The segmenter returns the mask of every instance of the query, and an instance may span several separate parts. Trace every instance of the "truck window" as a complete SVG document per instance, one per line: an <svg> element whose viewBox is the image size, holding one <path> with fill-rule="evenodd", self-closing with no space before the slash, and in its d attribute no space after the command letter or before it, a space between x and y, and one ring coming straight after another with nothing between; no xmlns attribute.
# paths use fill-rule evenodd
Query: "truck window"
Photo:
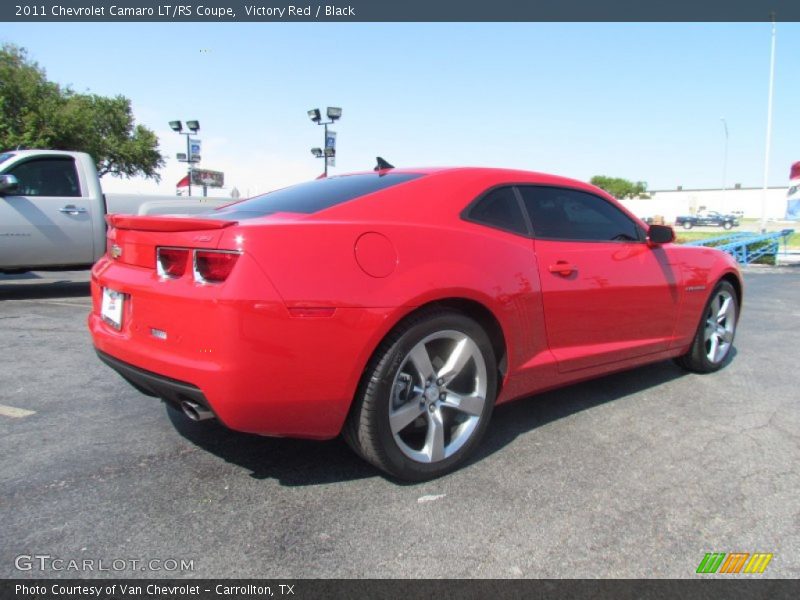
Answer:
<svg viewBox="0 0 800 600"><path fill-rule="evenodd" d="M77 197L81 195L78 177L74 162L71 157L47 157L27 161L13 167L6 172L10 174L14 174L19 183L17 194L28 196L46 196Z"/></svg>

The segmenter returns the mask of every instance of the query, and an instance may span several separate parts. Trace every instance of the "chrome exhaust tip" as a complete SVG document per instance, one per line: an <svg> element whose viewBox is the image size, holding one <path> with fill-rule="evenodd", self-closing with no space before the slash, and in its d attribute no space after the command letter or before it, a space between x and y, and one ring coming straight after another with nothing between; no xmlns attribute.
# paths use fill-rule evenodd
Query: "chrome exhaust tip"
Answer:
<svg viewBox="0 0 800 600"><path fill-rule="evenodd" d="M215 418L214 413L208 409L194 402L188 401L181 401L180 406L184 414L191 420L197 422Z"/></svg>

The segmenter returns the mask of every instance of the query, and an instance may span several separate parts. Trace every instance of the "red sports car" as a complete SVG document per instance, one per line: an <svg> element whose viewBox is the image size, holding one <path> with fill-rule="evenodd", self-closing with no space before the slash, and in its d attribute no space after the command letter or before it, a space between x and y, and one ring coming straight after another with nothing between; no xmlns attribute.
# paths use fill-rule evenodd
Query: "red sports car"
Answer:
<svg viewBox="0 0 800 600"><path fill-rule="evenodd" d="M730 355L742 299L742 281L734 259L714 249L673 245L673 230L659 225L646 226L602 190L578 181L532 172L482 168L386 169L321 179L282 189L193 217L110 216L107 253L92 270L93 309L88 322L99 357L142 392L180 407L191 419L217 418L230 429L267 435L325 439L341 435L368 462L402 480L422 480L440 476L462 463L479 442L495 405L610 372L672 358L691 371L712 372L723 366Z"/></svg>

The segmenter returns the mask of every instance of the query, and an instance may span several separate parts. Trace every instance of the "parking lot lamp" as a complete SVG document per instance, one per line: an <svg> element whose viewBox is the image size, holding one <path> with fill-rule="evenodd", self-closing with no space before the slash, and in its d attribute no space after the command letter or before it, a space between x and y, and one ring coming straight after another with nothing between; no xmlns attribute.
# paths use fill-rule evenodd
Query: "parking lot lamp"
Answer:
<svg viewBox="0 0 800 600"><path fill-rule="evenodd" d="M196 134L200 128L199 121L195 120L186 120L186 126L189 131L183 132L183 125L181 121L169 121L170 128L177 133L186 136L186 143L187 151L184 159L179 153L178 158L179 161L188 163L187 175L188 179L188 195L191 196L191 182L194 162L197 162L191 151L191 145L190 136Z"/></svg>
<svg viewBox="0 0 800 600"><path fill-rule="evenodd" d="M320 109L316 108L307 111L308 116L314 123L324 126L323 148L312 148L311 151L315 158L324 158L324 176L327 177L328 171L328 159L335 157L335 148L331 148L327 146L328 132L328 125L332 124L336 121L341 118L342 112L342 107L327 107L326 114L328 121L322 121L322 117Z"/></svg>

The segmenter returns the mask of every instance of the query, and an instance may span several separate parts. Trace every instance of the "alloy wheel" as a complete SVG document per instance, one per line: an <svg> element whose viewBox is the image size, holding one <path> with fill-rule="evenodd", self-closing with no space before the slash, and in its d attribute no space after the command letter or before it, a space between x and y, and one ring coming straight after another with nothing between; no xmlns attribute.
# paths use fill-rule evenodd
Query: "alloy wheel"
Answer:
<svg viewBox="0 0 800 600"><path fill-rule="evenodd" d="M736 322L736 304L731 293L725 289L719 289L708 307L705 321L704 342L707 359L712 363L717 364L724 360L730 350L733 340Z"/></svg>
<svg viewBox="0 0 800 600"><path fill-rule="evenodd" d="M389 413L389 423L396 445L406 457L421 463L434 463L448 458L462 448L476 430L483 414L487 391L487 363L474 340L460 331L446 330L429 335L415 345L406 355L396 373L391 390L391 403Z"/></svg>

